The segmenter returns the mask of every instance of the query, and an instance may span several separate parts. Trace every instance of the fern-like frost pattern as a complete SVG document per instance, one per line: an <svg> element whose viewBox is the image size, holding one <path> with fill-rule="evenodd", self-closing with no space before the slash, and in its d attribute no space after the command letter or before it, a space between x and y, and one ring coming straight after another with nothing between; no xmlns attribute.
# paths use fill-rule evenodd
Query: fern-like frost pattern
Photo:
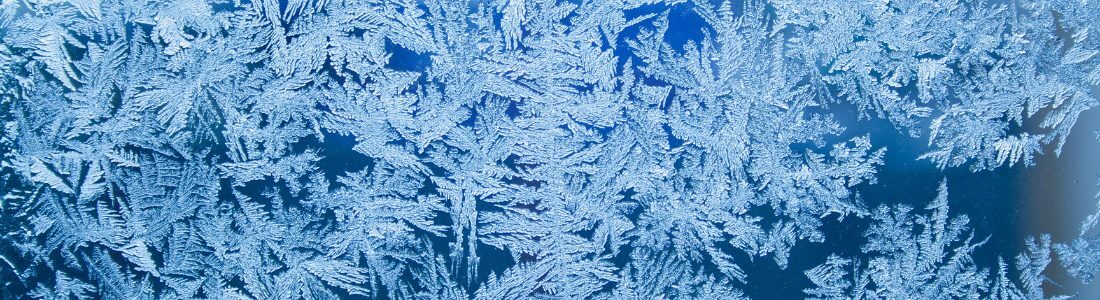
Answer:
<svg viewBox="0 0 1100 300"><path fill-rule="evenodd" d="M913 204L861 196L891 164L924 164L939 170L977 174L1032 167L1040 156L1058 158L1080 116L1100 103L1100 5L1080 0L1031 1L651 0L163 0L0 0L0 232L0 296L8 298L83 299L705 299L765 298L763 268L785 274L799 297L830 299L1057 298L1049 273L1057 269L1086 284L1100 268L1100 238L1095 229L1099 212L1083 220L1078 236L1039 235L1020 241L1027 247L993 260L975 258L994 234L973 228L968 217L953 210L955 185L944 175L934 196ZM877 140L883 131L920 147L917 153L896 150ZM827 248L838 239L856 244L852 251ZM837 234L836 223L854 230Z"/></svg>

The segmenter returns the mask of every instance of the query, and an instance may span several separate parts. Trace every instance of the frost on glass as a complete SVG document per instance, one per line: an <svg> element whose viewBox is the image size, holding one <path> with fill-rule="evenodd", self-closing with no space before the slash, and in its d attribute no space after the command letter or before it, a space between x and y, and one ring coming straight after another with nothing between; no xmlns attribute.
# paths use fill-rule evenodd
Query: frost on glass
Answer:
<svg viewBox="0 0 1100 300"><path fill-rule="evenodd" d="M942 174L937 196L907 204L863 197L860 190L876 185L888 164L927 164L945 172L987 172L1032 167L1039 157L1058 157L1081 113L1097 106L1100 71L1100 5L1086 1L892 1L428 0L0 1L0 268L2 298L94 299L195 298L580 299L751 298L775 284L771 269L794 285L781 287L811 298L1058 298L1048 273L1055 269L1088 283L1100 267L1099 212L1083 220L1079 235L1022 237L1025 249L996 249L996 262L973 257L996 232L975 232L967 216L950 209L951 177ZM920 147L916 152L893 148L875 138L886 132ZM858 242L853 252L832 241ZM804 259L798 253L834 253ZM850 231L831 230L838 222Z"/></svg>

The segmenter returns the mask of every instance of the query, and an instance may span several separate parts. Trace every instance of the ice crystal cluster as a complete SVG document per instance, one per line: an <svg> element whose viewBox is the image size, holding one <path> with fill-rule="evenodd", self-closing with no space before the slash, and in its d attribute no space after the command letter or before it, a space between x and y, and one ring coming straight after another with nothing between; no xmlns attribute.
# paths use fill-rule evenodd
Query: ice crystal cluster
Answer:
<svg viewBox="0 0 1100 300"><path fill-rule="evenodd" d="M1100 104L1100 3L1090 0L933 1L929 0L690 0L1 0L0 13L0 296L7 298L84 299L725 299L762 297L759 286L786 282L801 297L833 299L1052 298L1050 272L1062 272L1086 283L1100 267L1099 214L1083 220L1079 236L1026 238L1027 248L989 260L974 257L998 231L977 232L966 215L950 209L956 187L945 174L919 204L861 197L861 189L877 185L886 163L927 164L938 170L976 174L1032 167L1039 157L1057 157L1082 113ZM894 154L874 137L883 131L920 145L918 151ZM810 262L791 254L799 251L824 254ZM840 242L855 251L829 248ZM826 230L834 222L848 231Z"/></svg>

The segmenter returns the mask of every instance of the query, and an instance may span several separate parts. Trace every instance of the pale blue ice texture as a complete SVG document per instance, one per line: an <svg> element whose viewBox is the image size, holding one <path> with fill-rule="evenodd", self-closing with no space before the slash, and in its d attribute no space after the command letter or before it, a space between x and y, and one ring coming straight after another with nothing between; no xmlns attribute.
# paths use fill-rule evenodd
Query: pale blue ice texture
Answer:
<svg viewBox="0 0 1100 300"><path fill-rule="evenodd" d="M774 298L891 299L1097 297L1082 290L1100 267L1100 232L1095 205L1068 214L1049 209L1068 202L1096 203L1092 197L1025 196L1055 185L1020 179L1035 171L1091 186L1098 174L1068 178L1062 166L1096 164L1100 156L1062 150L1098 144L1087 127L1100 93L1100 7L1094 0L921 1L779 0L774 1L546 0L161 0L2 0L0 8L0 298L92 299L689 299ZM1032 230L1056 218L1074 224L1072 230Z"/></svg>

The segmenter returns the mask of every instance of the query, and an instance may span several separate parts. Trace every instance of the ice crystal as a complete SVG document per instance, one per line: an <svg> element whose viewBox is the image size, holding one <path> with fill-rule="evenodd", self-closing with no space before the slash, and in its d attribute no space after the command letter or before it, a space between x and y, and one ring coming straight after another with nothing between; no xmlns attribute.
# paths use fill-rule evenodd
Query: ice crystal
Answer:
<svg viewBox="0 0 1100 300"><path fill-rule="evenodd" d="M752 298L758 266L804 270L813 286L804 289L807 298L1041 297L1052 241L1045 235L1017 257L1015 267L981 265L970 257L990 232L972 233L966 217L949 215L946 182L923 214L901 204L869 209L859 190L877 183L889 149L872 138L879 128L925 145L920 154L900 158L945 169L993 170L1031 166L1039 155L1059 155L1078 117L1099 102L1094 92L1100 84L1100 38L1090 32L1100 19L1100 6L1084 1L885 1L795 0L754 1L668 0L426 0L228 1L0 0L0 217L0 294L5 298L212 298L571 299ZM797 251L833 240L825 223L869 224L860 254L832 256L809 269L791 262ZM1086 232L1097 223L1093 215L1072 244L1053 243L1057 258L1071 274L1087 280L1097 271L1100 241Z"/></svg>

